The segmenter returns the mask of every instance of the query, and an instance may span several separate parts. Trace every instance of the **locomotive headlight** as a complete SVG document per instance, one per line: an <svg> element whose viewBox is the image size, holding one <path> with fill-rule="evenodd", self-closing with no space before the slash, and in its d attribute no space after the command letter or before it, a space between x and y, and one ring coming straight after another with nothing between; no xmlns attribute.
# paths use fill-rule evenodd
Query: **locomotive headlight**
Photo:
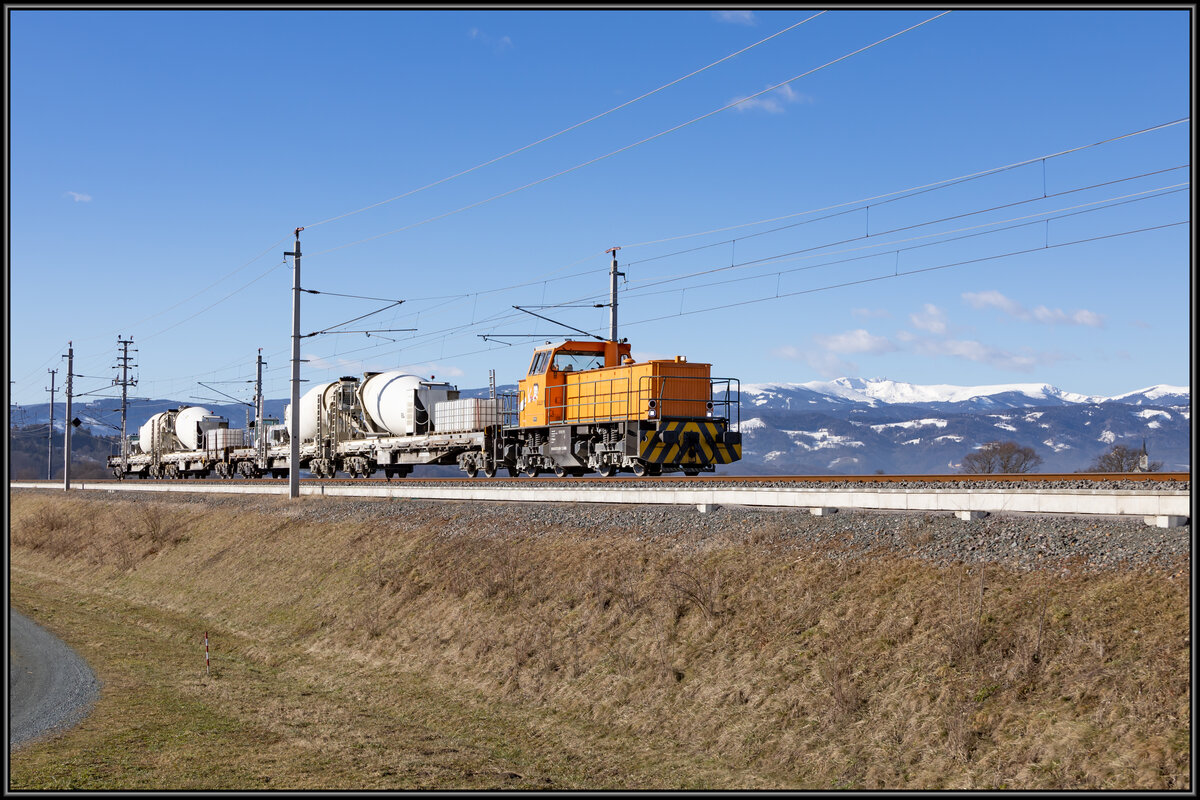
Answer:
<svg viewBox="0 0 1200 800"><path fill-rule="evenodd" d="M713 403L710 401L706 403L706 414L708 417L712 417L714 413L714 408Z"/></svg>
<svg viewBox="0 0 1200 800"><path fill-rule="evenodd" d="M657 401L653 399L648 400L648 418L655 418L657 414Z"/></svg>

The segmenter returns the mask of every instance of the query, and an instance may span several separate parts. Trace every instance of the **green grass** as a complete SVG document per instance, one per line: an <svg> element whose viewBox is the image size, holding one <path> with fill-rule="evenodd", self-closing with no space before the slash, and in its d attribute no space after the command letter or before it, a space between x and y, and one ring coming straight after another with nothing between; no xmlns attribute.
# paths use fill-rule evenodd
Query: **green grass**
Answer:
<svg viewBox="0 0 1200 800"><path fill-rule="evenodd" d="M839 561L797 549L776 515L763 514L754 530L700 540L687 534L639 542L626 531L566 530L547 535L453 528L454 505L437 506L438 512L317 522L294 517L296 508L339 508L337 500L256 500L235 508L16 491L12 503L11 602L76 646L104 681L101 701L78 728L14 753L11 788L116 789L482 789L814 789L1190 789L1190 618L1186 563L1169 572L1011 573L989 565L981 601L979 568L933 566L899 558ZM214 672L205 677L201 633L209 630Z"/></svg>

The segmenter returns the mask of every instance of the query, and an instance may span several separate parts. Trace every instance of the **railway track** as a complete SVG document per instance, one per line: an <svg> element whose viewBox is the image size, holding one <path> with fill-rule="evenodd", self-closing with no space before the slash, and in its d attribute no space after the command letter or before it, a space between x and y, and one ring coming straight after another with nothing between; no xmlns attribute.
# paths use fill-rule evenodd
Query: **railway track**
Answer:
<svg viewBox="0 0 1200 800"><path fill-rule="evenodd" d="M733 485L775 485L848 484L865 485L925 484L986 485L1008 484L1015 485L1057 483L1074 485L1092 483L1102 486L1128 482L1143 484L1164 484L1163 488L1173 488L1172 484L1190 483L1190 472L1142 472L1138 473L1042 473L843 475L758 476L735 475L708 475L688 477L677 475L636 477L631 475L620 475L607 478L595 476L569 477L500 477L489 478L443 477L301 478L302 485L414 485L418 484L479 486L484 485L574 485L622 486L634 484L649 486L673 485L686 486ZM203 481L208 483L255 484L278 484L287 479L218 478L214 476ZM87 484L140 483L137 479L86 479ZM168 483L197 483L197 479L179 478L164 481ZM147 484L159 482L148 479Z"/></svg>

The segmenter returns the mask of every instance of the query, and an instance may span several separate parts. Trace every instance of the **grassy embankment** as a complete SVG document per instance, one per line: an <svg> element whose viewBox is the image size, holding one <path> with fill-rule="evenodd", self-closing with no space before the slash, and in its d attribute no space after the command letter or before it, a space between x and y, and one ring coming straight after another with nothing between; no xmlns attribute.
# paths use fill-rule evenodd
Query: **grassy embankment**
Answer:
<svg viewBox="0 0 1200 800"><path fill-rule="evenodd" d="M451 536L439 534L461 507L373 521L363 516L336 523L298 519L285 499L253 499L240 507L18 491L12 494L10 591L13 604L63 636L94 666L105 686L95 711L72 733L32 744L12 756L10 788L142 789L313 788L1095 788L1190 789L1190 616L1187 577L1157 573L1007 572L994 566L941 568L906 559L831 559L796 547L777 515L763 514L755 531L699 540L689 534L640 542L622 531L482 531ZM214 670L205 676L201 633L209 634Z"/></svg>

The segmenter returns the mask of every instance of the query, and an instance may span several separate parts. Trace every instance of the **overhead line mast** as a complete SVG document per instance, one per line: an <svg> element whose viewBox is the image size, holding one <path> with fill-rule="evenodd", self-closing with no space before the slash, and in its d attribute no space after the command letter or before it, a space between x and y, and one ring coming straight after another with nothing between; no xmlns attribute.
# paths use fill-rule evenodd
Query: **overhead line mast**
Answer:
<svg viewBox="0 0 1200 800"><path fill-rule="evenodd" d="M283 255L293 257L292 360L291 367L291 416L289 428L289 498L299 498L299 473L300 451L299 424L300 406L299 402L300 331L300 302L301 284L300 280L301 258L300 234L304 227L296 227L294 250Z"/></svg>
<svg viewBox="0 0 1200 800"><path fill-rule="evenodd" d="M121 386L121 471L123 475L128 472L128 441L126 433L127 411L127 387L137 385L136 378L130 382L128 375L128 371L132 357L129 354L129 347L133 342L132 338L128 340L121 339L118 335L118 344L122 349L122 353L118 358L118 367L122 372L120 380L114 379L113 384Z"/></svg>
<svg viewBox="0 0 1200 800"><path fill-rule="evenodd" d="M63 487L64 491L69 491L70 487L71 447L72 419L73 371L73 343L69 341L68 344L66 384L66 408L64 428L64 466Z"/></svg>
<svg viewBox="0 0 1200 800"><path fill-rule="evenodd" d="M618 313L618 276L624 276L623 272L618 272L618 262L616 253L621 247L617 246L607 250L606 253L612 253L612 259L610 273L610 328L609 341L605 348L605 366L619 366Z"/></svg>

